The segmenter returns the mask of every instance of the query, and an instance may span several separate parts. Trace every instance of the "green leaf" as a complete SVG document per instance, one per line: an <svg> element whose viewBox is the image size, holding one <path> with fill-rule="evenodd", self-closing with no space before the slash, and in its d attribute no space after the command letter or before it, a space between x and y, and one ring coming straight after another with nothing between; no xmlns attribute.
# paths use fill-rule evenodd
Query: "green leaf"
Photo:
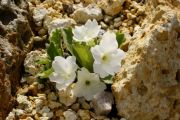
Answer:
<svg viewBox="0 0 180 120"><path fill-rule="evenodd" d="M107 84L112 84L113 82L114 76L110 75L104 78L102 78L103 82Z"/></svg>
<svg viewBox="0 0 180 120"><path fill-rule="evenodd" d="M49 76L53 71L53 69L51 68L38 74L38 76L40 79L44 79L49 77Z"/></svg>
<svg viewBox="0 0 180 120"><path fill-rule="evenodd" d="M68 44L72 44L73 37L72 28L70 27L68 28L66 28L62 29L63 33L63 35L62 33L63 37Z"/></svg>
<svg viewBox="0 0 180 120"><path fill-rule="evenodd" d="M67 48L71 53L72 55L72 46L71 46L73 41L73 37L72 28L71 27L67 28L61 29L63 39L67 47Z"/></svg>
<svg viewBox="0 0 180 120"><path fill-rule="evenodd" d="M113 80L103 80L105 84L113 84Z"/></svg>
<svg viewBox="0 0 180 120"><path fill-rule="evenodd" d="M37 63L43 65L45 65L51 63L51 60L47 58L42 58L38 60Z"/></svg>
<svg viewBox="0 0 180 120"><path fill-rule="evenodd" d="M47 50L47 52L49 56L51 59L52 60L54 60L55 57L58 56L62 55L61 51L57 48L54 42L51 42Z"/></svg>
<svg viewBox="0 0 180 120"><path fill-rule="evenodd" d="M61 35L62 37L61 32L59 29L56 29L56 30L52 32L50 38L50 42L54 42L59 48L61 45Z"/></svg>
<svg viewBox="0 0 180 120"><path fill-rule="evenodd" d="M116 35L116 39L118 43L118 47L119 46L124 42L125 42L125 38L123 33L117 32Z"/></svg>
<svg viewBox="0 0 180 120"><path fill-rule="evenodd" d="M87 43L88 46L93 47L96 45L95 40L93 39L88 42Z"/></svg>
<svg viewBox="0 0 180 120"><path fill-rule="evenodd" d="M92 56L92 54L90 50L90 47L86 45L82 45L78 43L72 45L73 50L73 54L76 58L80 66L87 68L89 71L93 71L93 64L94 60Z"/></svg>
<svg viewBox="0 0 180 120"><path fill-rule="evenodd" d="M63 55L62 42L62 35L60 30L58 29L56 29L56 30L52 32L52 34L50 38L50 44L48 45L47 52L48 54L52 61L53 59L54 61L54 57L57 56L62 56Z"/></svg>

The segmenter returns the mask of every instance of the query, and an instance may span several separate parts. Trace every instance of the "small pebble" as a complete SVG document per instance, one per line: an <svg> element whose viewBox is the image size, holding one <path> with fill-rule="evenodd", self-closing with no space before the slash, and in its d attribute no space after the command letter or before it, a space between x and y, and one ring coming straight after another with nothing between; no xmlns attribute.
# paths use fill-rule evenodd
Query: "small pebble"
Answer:
<svg viewBox="0 0 180 120"><path fill-rule="evenodd" d="M58 108L58 107L62 106L59 102L51 101L50 100L48 106L52 109Z"/></svg>
<svg viewBox="0 0 180 120"><path fill-rule="evenodd" d="M41 37L42 36L46 35L46 30L42 28L42 29L39 30L38 33Z"/></svg>
<svg viewBox="0 0 180 120"><path fill-rule="evenodd" d="M50 92L48 95L48 100L56 101L57 99L57 97L54 92Z"/></svg>
<svg viewBox="0 0 180 120"><path fill-rule="evenodd" d="M82 108L87 110L91 109L90 105L85 101L81 104L82 106Z"/></svg>
<svg viewBox="0 0 180 120"><path fill-rule="evenodd" d="M34 39L34 41L39 42L44 40L40 37L38 36L35 36Z"/></svg>
<svg viewBox="0 0 180 120"><path fill-rule="evenodd" d="M127 13L127 17L128 19L132 19L136 18L136 16L130 13Z"/></svg>
<svg viewBox="0 0 180 120"><path fill-rule="evenodd" d="M77 111L79 110L80 106L80 104L78 103L76 103L72 105L71 108L72 110Z"/></svg>
<svg viewBox="0 0 180 120"><path fill-rule="evenodd" d="M59 109L61 110L57 110L55 113L56 116L59 117L63 116L63 110Z"/></svg>
<svg viewBox="0 0 180 120"><path fill-rule="evenodd" d="M108 27L105 23L101 21L100 23L101 27L101 28L105 29L109 28Z"/></svg>
<svg viewBox="0 0 180 120"><path fill-rule="evenodd" d="M80 115L81 120L90 120L90 114L88 110L84 110L80 109L78 112L79 117Z"/></svg>
<svg viewBox="0 0 180 120"><path fill-rule="evenodd" d="M114 24L114 28L116 28L120 27L122 23L121 22L117 22L115 23Z"/></svg>
<svg viewBox="0 0 180 120"><path fill-rule="evenodd" d="M63 113L63 114L65 118L65 120L76 120L77 118L76 114L72 111L70 110L68 110Z"/></svg>
<svg viewBox="0 0 180 120"><path fill-rule="evenodd" d="M121 17L118 17L114 19L114 22L117 22L121 21Z"/></svg>
<svg viewBox="0 0 180 120"><path fill-rule="evenodd" d="M107 15L104 16L104 21L105 23L109 23L112 19L112 17Z"/></svg>
<svg viewBox="0 0 180 120"><path fill-rule="evenodd" d="M77 98L73 95L72 90L72 89L73 88L69 87L65 90L59 91L59 95L58 93L59 97L59 101L65 105L66 106L70 106L74 103L75 103Z"/></svg>

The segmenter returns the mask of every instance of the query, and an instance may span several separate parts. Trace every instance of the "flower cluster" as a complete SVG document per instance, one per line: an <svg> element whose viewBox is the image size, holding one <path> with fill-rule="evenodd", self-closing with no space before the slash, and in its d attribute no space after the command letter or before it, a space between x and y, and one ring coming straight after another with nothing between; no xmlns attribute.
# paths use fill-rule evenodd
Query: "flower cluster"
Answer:
<svg viewBox="0 0 180 120"><path fill-rule="evenodd" d="M114 76L118 71L121 65L121 60L125 57L125 53L120 49L119 50L119 45L117 39L118 38L116 34L110 31L105 32L101 37L98 36L100 32L101 28L98 24L96 20L88 20L85 24L81 26L77 26L73 29L68 29L60 30L60 35L59 39L63 38L67 48L72 55L65 58L62 53L63 50L60 48L57 49L57 54L50 53L52 60L52 66L53 72L49 76L50 81L56 83L56 88L59 90L65 89L69 86L72 85L73 90L74 94L78 97L84 97L88 100L92 100L93 96L99 92L101 92L106 89L106 83L102 80L109 76ZM53 46L49 51L53 52L51 49L55 49L57 46L55 43ZM94 44L89 44L90 41ZM56 37L59 35L55 35Z"/></svg>

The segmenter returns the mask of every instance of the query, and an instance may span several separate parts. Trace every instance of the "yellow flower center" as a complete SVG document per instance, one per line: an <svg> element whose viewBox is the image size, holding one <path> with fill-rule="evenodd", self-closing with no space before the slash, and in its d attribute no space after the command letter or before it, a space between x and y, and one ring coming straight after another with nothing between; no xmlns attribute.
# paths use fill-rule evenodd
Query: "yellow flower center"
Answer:
<svg viewBox="0 0 180 120"><path fill-rule="evenodd" d="M105 63L106 63L110 60L109 59L107 55L103 55L102 57L102 61Z"/></svg>
<svg viewBox="0 0 180 120"><path fill-rule="evenodd" d="M88 80L86 80L85 83L86 86L89 86L90 85L90 81Z"/></svg>

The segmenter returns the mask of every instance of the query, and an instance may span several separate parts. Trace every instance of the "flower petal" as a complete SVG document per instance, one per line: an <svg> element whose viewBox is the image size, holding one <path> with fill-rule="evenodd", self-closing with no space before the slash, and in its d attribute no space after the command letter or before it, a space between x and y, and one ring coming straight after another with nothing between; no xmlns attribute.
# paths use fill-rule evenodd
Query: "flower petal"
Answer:
<svg viewBox="0 0 180 120"><path fill-rule="evenodd" d="M92 53L94 60L95 58L96 63L99 63L100 65L101 59L101 58L103 55L104 54L99 45L97 45L91 48L91 53Z"/></svg>
<svg viewBox="0 0 180 120"><path fill-rule="evenodd" d="M73 32L73 39L80 42L87 42L93 39L98 36L98 35L100 31L101 26L99 26L96 20L90 21L92 20L88 20L85 24L86 25L79 26L75 26L75 27L72 32Z"/></svg>
<svg viewBox="0 0 180 120"><path fill-rule="evenodd" d="M66 69L67 67L68 69L68 64L66 60L64 60L66 59L60 56L56 56L54 61L52 62L52 66L55 72L64 71L65 73Z"/></svg>
<svg viewBox="0 0 180 120"><path fill-rule="evenodd" d="M55 82L61 84L65 83L64 82L64 80L59 79L62 77L58 76L60 75L54 72L49 76L49 78L51 82Z"/></svg>
<svg viewBox="0 0 180 120"><path fill-rule="evenodd" d="M87 38L91 40L92 39L98 36L98 35L100 31L101 26L99 25L98 24L96 20L95 19L92 21L88 20L85 25L85 27L87 31L86 32L86 36L89 37Z"/></svg>
<svg viewBox="0 0 180 120"><path fill-rule="evenodd" d="M68 60L72 67L72 71L76 71L78 67L76 63L76 58L73 56L68 56L66 59Z"/></svg>
<svg viewBox="0 0 180 120"><path fill-rule="evenodd" d="M107 50L107 52L110 51L116 50L118 48L118 44L116 40L116 35L113 33L109 31L105 33L104 33L102 37L102 39L100 43L100 45L106 53Z"/></svg>
<svg viewBox="0 0 180 120"><path fill-rule="evenodd" d="M94 71L95 73L99 74L101 78L103 78L109 75L106 71L105 73L105 71L102 67L102 64L98 64L94 63L93 65Z"/></svg>
<svg viewBox="0 0 180 120"><path fill-rule="evenodd" d="M56 87L59 91L64 90L68 87L66 84L60 84L56 83Z"/></svg>
<svg viewBox="0 0 180 120"><path fill-rule="evenodd" d="M58 84L58 86L57 84L58 89L65 89L63 88L68 86L75 80L76 76L77 65L76 64L76 60L74 56L68 56L66 59L60 56L56 56L58 57L55 57L55 59L52 64L52 68L53 66L54 71L49 77L50 81L55 82Z"/></svg>
<svg viewBox="0 0 180 120"><path fill-rule="evenodd" d="M88 100L92 100L93 96L97 93L102 91L107 88L106 87L105 83L101 82L98 75L94 73L90 73L86 68L82 68L81 71L78 71L78 79L77 83L75 83L73 91L75 96L80 97L84 97ZM86 83L87 81L88 79L88 84Z"/></svg>
<svg viewBox="0 0 180 120"><path fill-rule="evenodd" d="M72 30L73 34L73 39L75 39L77 41L83 41L85 37L85 31L86 31L84 26L75 26L75 29Z"/></svg>

